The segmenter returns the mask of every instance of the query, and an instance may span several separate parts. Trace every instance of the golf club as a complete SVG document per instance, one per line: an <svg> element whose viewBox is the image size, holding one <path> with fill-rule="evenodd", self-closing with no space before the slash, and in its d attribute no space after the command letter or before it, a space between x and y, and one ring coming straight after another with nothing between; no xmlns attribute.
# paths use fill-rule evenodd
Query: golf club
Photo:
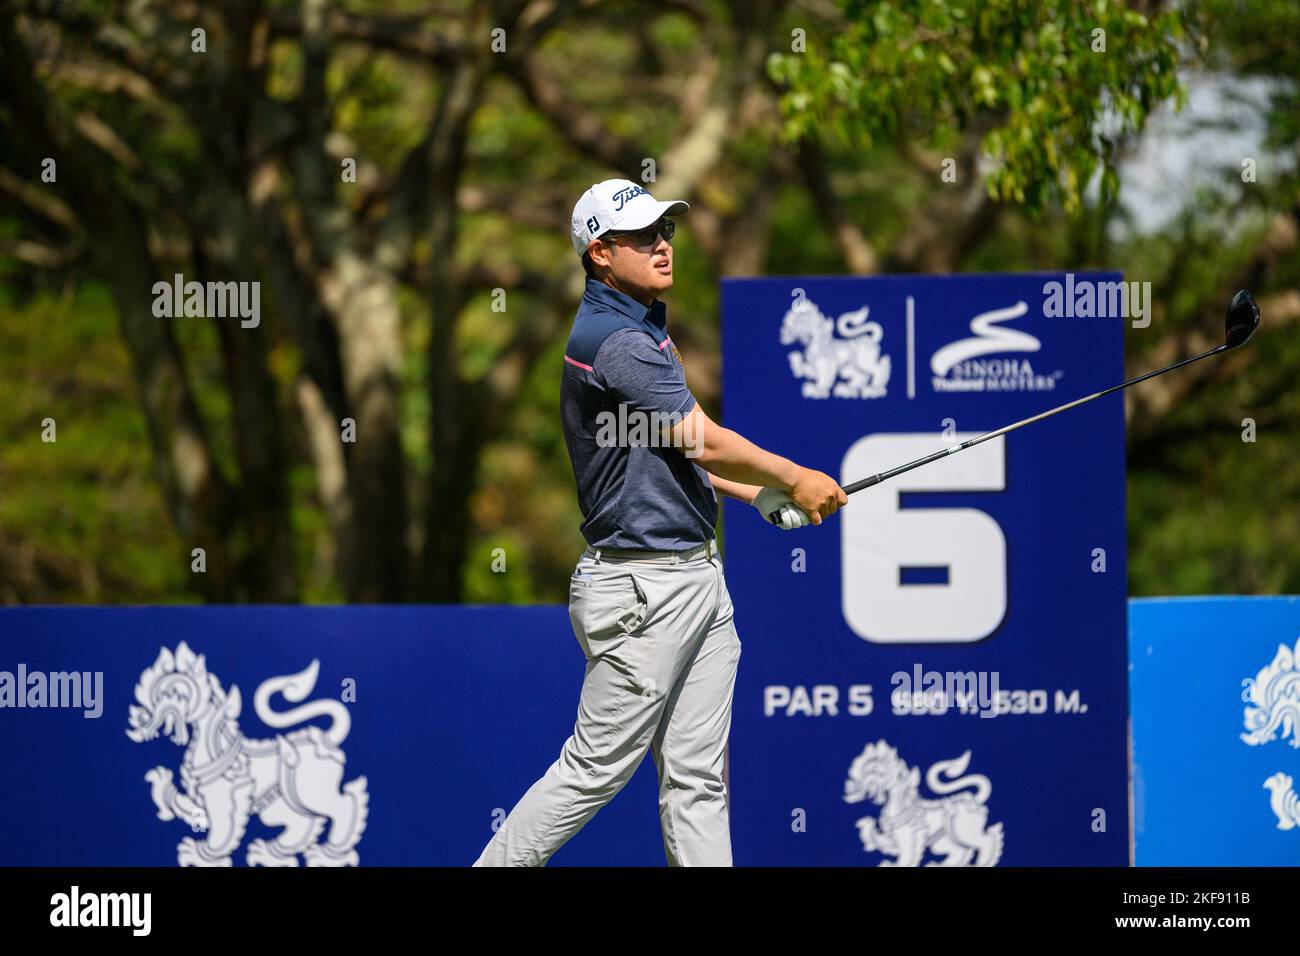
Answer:
<svg viewBox="0 0 1300 956"><path fill-rule="evenodd" d="M1248 291L1242 289L1233 297L1225 316L1225 343L1194 357L1186 359L1112 387L1102 390L936 452L919 459L843 486L845 493L851 494L988 440L1011 432L1022 427L1165 373L1211 356L1240 347L1250 339L1259 325L1260 315L1256 302ZM795 506L788 504L767 516L769 521L789 529L798 526L798 519L792 510Z"/></svg>

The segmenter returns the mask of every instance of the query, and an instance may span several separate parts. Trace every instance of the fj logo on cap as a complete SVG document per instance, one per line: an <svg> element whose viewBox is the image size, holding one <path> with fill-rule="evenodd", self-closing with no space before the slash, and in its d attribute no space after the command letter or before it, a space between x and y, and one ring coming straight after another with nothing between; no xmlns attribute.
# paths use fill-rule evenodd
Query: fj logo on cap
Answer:
<svg viewBox="0 0 1300 956"><path fill-rule="evenodd" d="M587 219L586 226L589 232L594 233L599 229L599 220L594 216Z"/></svg>

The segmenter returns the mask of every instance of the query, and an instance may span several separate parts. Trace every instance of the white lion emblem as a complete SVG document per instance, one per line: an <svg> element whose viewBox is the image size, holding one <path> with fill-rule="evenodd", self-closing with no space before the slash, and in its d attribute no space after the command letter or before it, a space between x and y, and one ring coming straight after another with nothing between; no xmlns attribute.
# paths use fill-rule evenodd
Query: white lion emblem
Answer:
<svg viewBox="0 0 1300 956"><path fill-rule="evenodd" d="M309 866L356 866L360 860L355 848L364 831L369 807L365 776L342 785L345 756L340 746L350 730L350 715L341 701L317 700L280 713L270 710L269 699L278 692L291 702L303 701L314 689L319 661L296 675L271 678L260 685L254 695L254 710L264 723L279 730L324 715L333 721L327 730L311 725L268 740L251 740L242 736L237 722L243 703L237 686L224 693L216 676L206 672L205 659L181 642L175 653L163 647L155 663L142 673L134 691L138 706L131 705L129 737L137 743L152 740L162 731L177 746L187 746L181 766L182 792L173 785L173 771L161 765L146 773L160 820L183 819L197 833L208 833L203 843L186 836L178 846L178 863L183 866L229 866L253 814L266 826L284 828L272 842L256 838L249 844L245 859L249 866L298 866L300 853ZM328 839L317 843L328 822Z"/></svg>
<svg viewBox="0 0 1300 956"><path fill-rule="evenodd" d="M935 763L926 774L927 786L942 799L922 799L919 795L919 769L907 765L884 739L867 746L854 761L844 785L844 802L857 803L868 797L877 805L884 805L878 817L864 816L855 822L865 851L877 851L897 859L881 861L880 866L916 867L920 865L927 849L941 859L923 864L927 866L995 866L1003 851L1003 831L1001 822L988 827L988 809L985 804L992 790L988 777L977 773L963 776L970 760L969 749L960 757ZM967 787L974 789L974 793L954 793Z"/></svg>
<svg viewBox="0 0 1300 956"><path fill-rule="evenodd" d="M793 375L803 380L802 397L821 399L831 396L847 398L873 398L885 396L890 374L890 357L881 355L880 343L884 332L878 323L867 320L869 307L842 314L836 321L826 316L811 301L800 298L784 316L780 332L781 345L797 343L804 346L803 350L790 352L789 359Z"/></svg>
<svg viewBox="0 0 1300 956"><path fill-rule="evenodd" d="M1286 740L1289 735L1292 748L1300 748L1300 640L1294 650L1280 644L1272 663L1259 671L1256 677L1243 680L1242 700L1249 705L1244 710L1244 724L1247 732L1240 734L1241 738L1247 745L1260 746L1277 739ZM1279 771L1266 780L1263 786L1271 792L1270 805L1278 820L1277 829L1288 830L1300 825L1300 800L1293 788L1293 777Z"/></svg>

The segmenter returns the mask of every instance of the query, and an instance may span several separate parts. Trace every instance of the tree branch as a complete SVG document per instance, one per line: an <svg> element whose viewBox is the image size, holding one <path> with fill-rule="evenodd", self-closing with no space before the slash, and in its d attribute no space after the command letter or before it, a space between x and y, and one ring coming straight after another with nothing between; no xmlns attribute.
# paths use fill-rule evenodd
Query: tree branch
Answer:
<svg viewBox="0 0 1300 956"><path fill-rule="evenodd" d="M363 43L369 47L413 57L443 68L452 66L462 58L465 52L465 39L452 31L432 32L427 23L436 13L428 12L396 16L367 15L331 8L326 13L320 26L326 33L340 40ZM301 15L296 9L270 11L269 16L272 38L305 39Z"/></svg>
<svg viewBox="0 0 1300 956"><path fill-rule="evenodd" d="M72 231L81 231L81 225L76 215L69 206L52 191L30 184L8 169L0 167L0 189L12 194L31 209L51 221Z"/></svg>

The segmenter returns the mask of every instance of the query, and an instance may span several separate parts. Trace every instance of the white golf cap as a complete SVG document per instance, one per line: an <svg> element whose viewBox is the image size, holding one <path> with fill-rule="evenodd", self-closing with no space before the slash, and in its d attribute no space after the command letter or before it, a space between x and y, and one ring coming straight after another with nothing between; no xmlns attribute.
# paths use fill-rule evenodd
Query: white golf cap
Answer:
<svg viewBox="0 0 1300 956"><path fill-rule="evenodd" d="M581 196L573 210L571 225L571 236L575 252L581 257L586 251L590 241L611 230L622 231L640 229L651 225L664 215L680 215L689 211L689 204L683 201L658 201L642 186L626 179L611 179L593 185Z"/></svg>

